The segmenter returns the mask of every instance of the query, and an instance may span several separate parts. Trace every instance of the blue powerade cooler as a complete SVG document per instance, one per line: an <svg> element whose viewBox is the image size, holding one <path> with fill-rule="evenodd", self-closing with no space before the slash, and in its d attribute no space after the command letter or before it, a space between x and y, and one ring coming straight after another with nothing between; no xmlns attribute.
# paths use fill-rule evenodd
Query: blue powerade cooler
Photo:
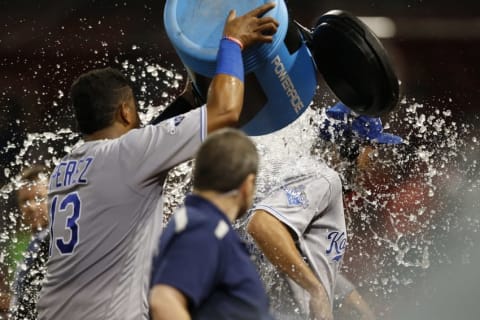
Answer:
<svg viewBox="0 0 480 320"><path fill-rule="evenodd" d="M283 0L274 0L277 6L267 13L280 23L272 43L257 45L242 51L245 71L245 100L240 120L240 128L249 135L263 135L279 130L295 120L303 113L312 101L317 84L316 69L311 55L301 34L289 19L287 9ZM225 22L230 10L235 9L238 17L261 5L271 1L261 0L167 0L164 13L164 21L167 34L189 74L195 87L205 99L209 84L216 71L216 57Z"/></svg>

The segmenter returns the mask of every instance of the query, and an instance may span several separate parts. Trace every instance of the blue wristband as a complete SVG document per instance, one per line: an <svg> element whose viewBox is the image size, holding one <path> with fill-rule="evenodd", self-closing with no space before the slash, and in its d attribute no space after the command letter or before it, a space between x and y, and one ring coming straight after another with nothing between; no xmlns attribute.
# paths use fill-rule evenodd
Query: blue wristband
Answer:
<svg viewBox="0 0 480 320"><path fill-rule="evenodd" d="M239 79L243 82L244 80L244 71L242 55L240 46L235 42L227 38L223 38L220 42L219 51L218 49L217 57L216 74L227 74L235 77Z"/></svg>

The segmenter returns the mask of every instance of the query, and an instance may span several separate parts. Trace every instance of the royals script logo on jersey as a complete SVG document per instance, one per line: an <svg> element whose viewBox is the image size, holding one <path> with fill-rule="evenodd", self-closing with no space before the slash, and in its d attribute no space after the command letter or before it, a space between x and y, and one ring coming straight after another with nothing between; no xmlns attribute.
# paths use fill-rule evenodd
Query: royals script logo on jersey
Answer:
<svg viewBox="0 0 480 320"><path fill-rule="evenodd" d="M327 239L331 242L330 243L326 251L326 255L333 256L332 260L339 262L343 256L345 251L346 245L346 241L347 241L345 232L335 231L328 233Z"/></svg>

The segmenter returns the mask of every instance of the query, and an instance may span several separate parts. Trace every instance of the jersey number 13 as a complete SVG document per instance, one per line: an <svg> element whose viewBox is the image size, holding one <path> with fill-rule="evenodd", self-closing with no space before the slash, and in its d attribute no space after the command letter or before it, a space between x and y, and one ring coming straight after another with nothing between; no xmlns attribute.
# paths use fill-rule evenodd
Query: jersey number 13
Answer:
<svg viewBox="0 0 480 320"><path fill-rule="evenodd" d="M79 230L78 219L80 218L81 210L81 201L77 192L73 192L63 196L55 196L52 200L50 210L50 250L49 252L52 256L52 251L55 246L62 255L66 254L68 255L72 253L79 242ZM69 237L60 236L56 236L54 228L55 218L66 219L65 226L65 230L69 231L70 235ZM63 232L61 233L65 235L67 233Z"/></svg>

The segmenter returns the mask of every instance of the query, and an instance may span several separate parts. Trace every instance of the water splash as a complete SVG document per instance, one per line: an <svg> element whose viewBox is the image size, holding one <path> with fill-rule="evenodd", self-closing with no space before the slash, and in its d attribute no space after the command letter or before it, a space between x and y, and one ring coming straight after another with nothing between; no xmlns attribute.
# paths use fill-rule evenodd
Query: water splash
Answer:
<svg viewBox="0 0 480 320"><path fill-rule="evenodd" d="M388 300L404 288L411 288L426 273L439 264L448 263L457 258L468 264L469 249L476 245L471 235L480 229L480 219L467 213L468 206L479 208L478 197L473 204L463 202L465 195L477 194L480 186L478 161L479 149L478 129L471 123L461 123L454 119L454 113L449 109L429 106L403 98L400 110L388 116L385 122L385 128L404 137L410 149L407 155L415 159L415 166L407 168L415 179L403 181L404 176L397 172L388 185L365 185L349 195L347 210L350 238L350 247L342 271L357 284L360 289L383 301ZM313 145L316 141L318 127L325 115L322 108L312 108L293 124L273 135L255 138L262 158L261 166L278 166L278 173L263 181L258 187L259 194L282 182L284 156L296 158L296 164L290 166L290 174L308 165ZM19 186L18 178L15 174L22 167L38 162L45 162L51 168L58 163L62 156L78 143L82 143L80 137L68 127L54 132L28 133L22 142L8 141L1 152L17 151L13 161L0 172L8 182L0 188L0 197L6 201L12 198L14 192ZM184 76L169 66L163 66L144 58L139 57L132 60L115 60L119 67L129 76L137 90L141 121L146 123L161 113L184 83ZM185 193L191 189L191 161L176 167L170 171L165 184L165 216L166 222L176 207L182 203ZM18 229L18 212L4 212L1 213L7 226L0 236L0 262L6 260L8 253L3 245L11 239L16 242L15 234ZM343 164L338 164L336 153L325 148L315 161L323 161L340 168ZM64 90L58 89L53 104L65 104ZM42 149L45 153L35 158L31 153L31 149ZM397 160L406 161L401 151L393 154ZM390 162L385 164L386 169L394 165L389 158ZM109 47L107 42L101 42L101 48ZM62 70L63 66L57 65L55 69Z"/></svg>
<svg viewBox="0 0 480 320"><path fill-rule="evenodd" d="M20 135L14 134L12 138L1 145L0 150L3 154L12 154L11 158L0 172L5 183L0 188L0 198L2 205L0 228L0 282L0 288L6 288L11 287L15 270L16 253L12 251L12 247L29 242L31 234L23 223L16 202L16 192L22 184L20 174L21 170L36 164L43 164L52 169L59 163L64 155L83 142L79 134L70 128L63 128L62 118L53 120L51 114L45 114L43 119L36 119L47 122L53 122L60 127L57 131L30 132L27 127L21 128L25 121L17 118L15 123L24 131ZM165 107L172 99L184 80L183 75L170 68L149 61L143 58L137 58L131 64L127 59L121 62L117 59L118 69L122 69L133 81L133 85L137 95L140 116L143 123L147 123L163 111ZM167 190L173 190L166 195L166 210L168 215L179 203L179 194L182 190L170 186L178 186L188 175L183 173L181 165L168 177ZM70 110L66 102L64 89L58 89L52 99L52 105L63 109L62 114ZM58 65L54 67L59 70L63 67ZM20 270L25 266L19 263ZM101 46L107 46L106 42ZM36 93L41 96L40 92Z"/></svg>
<svg viewBox="0 0 480 320"><path fill-rule="evenodd" d="M443 110L411 101L404 97L400 110L390 115L384 122L385 130L402 135L409 149L393 149L392 159L379 156L383 170L398 168L406 171L395 172L384 186L368 184L353 186L353 192L348 195L346 211L350 236L350 247L342 270L365 294L373 296L380 303L387 303L401 292L418 284L432 269L456 259L468 262L469 250L475 245L470 234L478 232L480 221L478 217L466 214L465 206L480 207L478 202L466 204L462 202L466 194L477 193L480 185L478 163L479 145L473 123L458 123L453 119L451 110ZM325 115L321 108L312 108L290 126L270 135L254 138L262 157L261 166L270 166L268 171L276 173L264 179L260 179L257 189L260 195L282 182L283 176L296 172L301 173L310 162L312 147L317 141L317 130ZM166 212L182 201L183 191L189 189L190 179L183 176L190 174L190 165L172 170L172 184L180 183L180 188L171 187L166 193L173 192L166 204ZM324 161L336 167L349 166L338 162L338 157L333 150L323 148L316 161ZM293 164L285 164L287 158L297 159ZM449 245L453 238L457 238L456 244ZM264 260L264 268L272 268ZM278 166L278 170L272 170L271 166Z"/></svg>

